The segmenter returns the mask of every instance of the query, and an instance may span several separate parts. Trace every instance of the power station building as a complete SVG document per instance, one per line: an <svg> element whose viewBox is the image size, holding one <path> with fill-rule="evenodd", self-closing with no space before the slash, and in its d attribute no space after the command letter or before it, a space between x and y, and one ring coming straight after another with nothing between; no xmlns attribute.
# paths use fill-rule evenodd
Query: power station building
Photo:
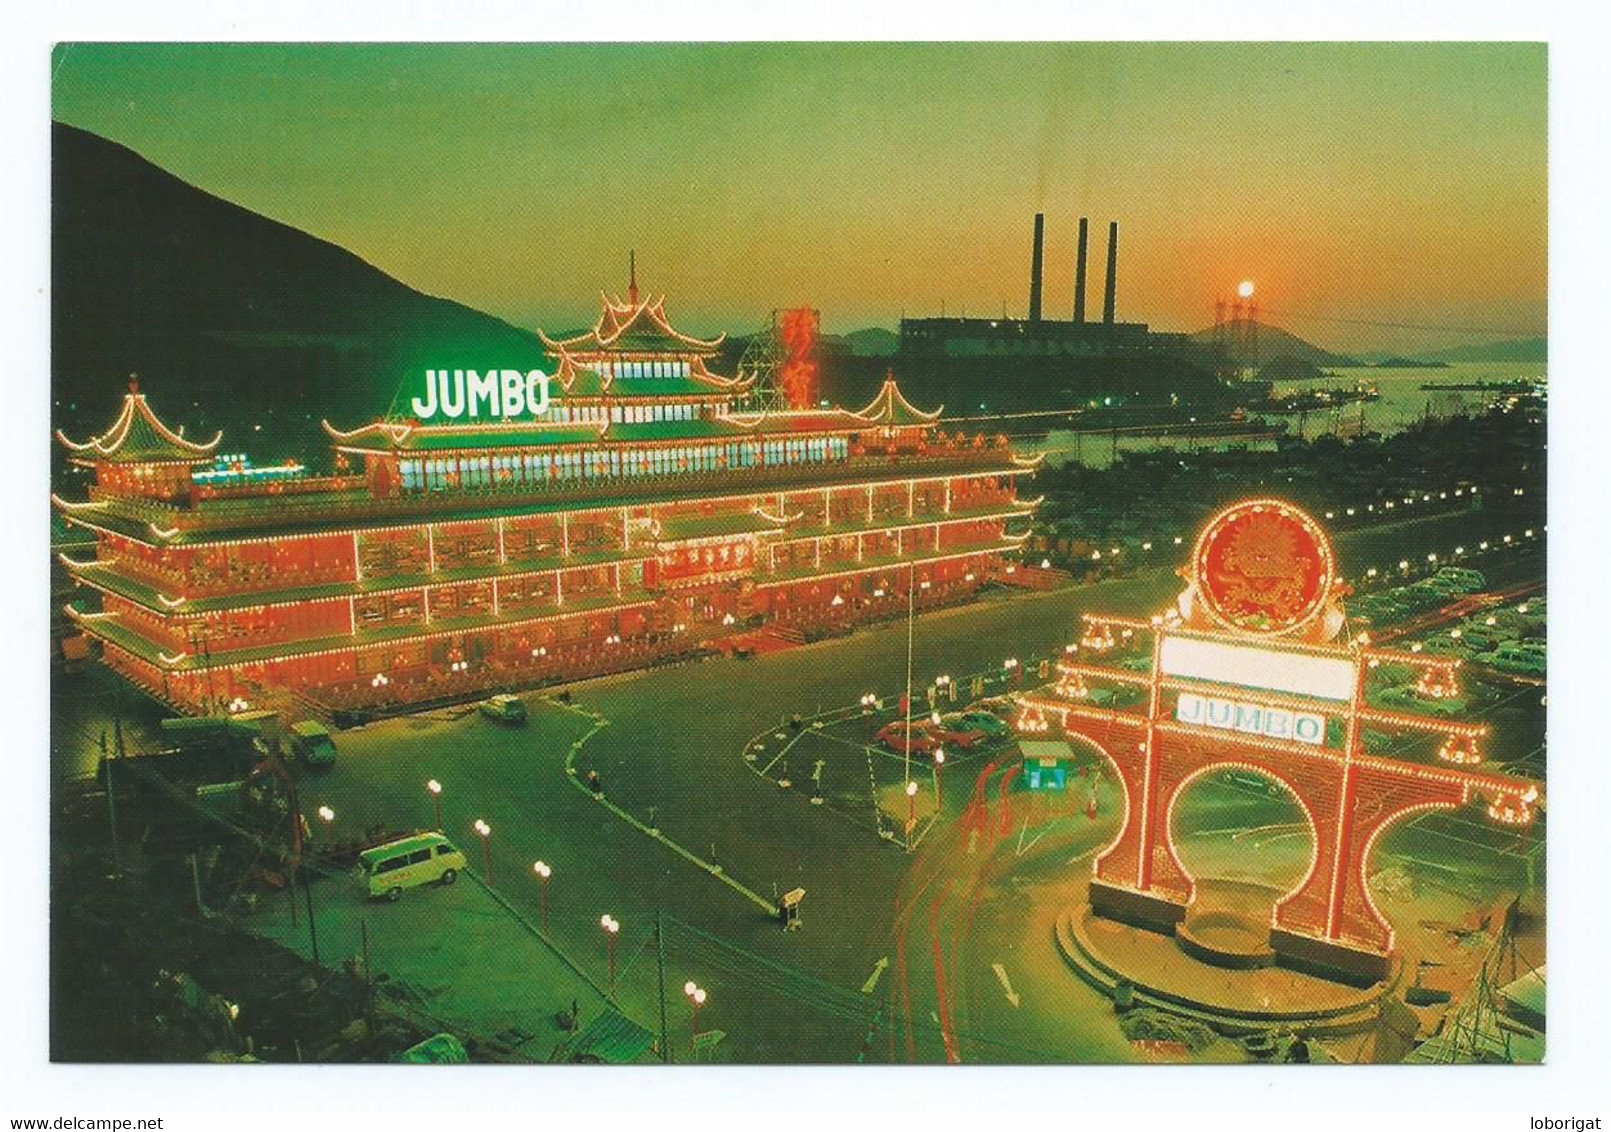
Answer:
<svg viewBox="0 0 1611 1132"><path fill-rule="evenodd" d="M1099 358L1181 354L1190 348L1187 334L1152 332L1147 324L1116 321L1118 223L1110 222L1103 307L1100 321L1087 320L1087 258L1089 239L1088 218L1080 218L1074 301L1070 319L1045 318L1043 309L1044 213L1035 215L1028 316L1022 319L949 317L901 318L898 350L904 358Z"/></svg>

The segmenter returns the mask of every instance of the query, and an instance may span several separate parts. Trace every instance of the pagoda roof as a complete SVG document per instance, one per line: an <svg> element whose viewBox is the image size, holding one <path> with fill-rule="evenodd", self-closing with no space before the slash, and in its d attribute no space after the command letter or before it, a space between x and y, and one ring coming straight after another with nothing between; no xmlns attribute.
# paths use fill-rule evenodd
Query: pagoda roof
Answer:
<svg viewBox="0 0 1611 1132"><path fill-rule="evenodd" d="M116 500L71 501L52 494L51 500L69 524L159 547L209 545L240 540L303 536L434 523L442 524L559 513L597 512L644 504L677 502L695 498L713 502L769 496L780 490L839 488L910 478L930 482L957 475L1018 474L1027 470L1007 452L992 449L957 454L954 458L904 467L800 464L757 480L747 476L735 477L730 487L707 487L690 494L690 486L676 477L649 478L642 482L622 481L590 491L573 482L560 489L523 494L488 492L447 493L399 500L375 500L362 488L315 496L267 495L204 503L193 513L194 525L166 527Z"/></svg>
<svg viewBox="0 0 1611 1132"><path fill-rule="evenodd" d="M758 432L774 433L787 432L812 432L852 430L869 426L900 427L926 426L935 422L943 411L943 406L930 412L925 412L914 407L899 390L893 377L889 377L871 402L861 410L831 409L812 409L762 412L748 415L734 414L729 418L755 427Z"/></svg>
<svg viewBox="0 0 1611 1132"><path fill-rule="evenodd" d="M735 417L716 417L690 420L600 424L590 423L551 424L490 422L483 424L429 425L380 421L346 433L323 421L325 431L335 439L337 450L371 453L465 451L566 447L573 446L596 447L612 442L652 443L685 440L705 440L754 435L756 420Z"/></svg>
<svg viewBox="0 0 1611 1132"><path fill-rule="evenodd" d="M702 339L685 334L672 327L664 311L664 295L637 301L624 301L602 294L603 309L599 319L590 330L566 339L552 339L539 329L538 335L546 345L557 352L578 354L707 356L717 351L726 337L725 332L712 339Z"/></svg>
<svg viewBox="0 0 1611 1132"><path fill-rule="evenodd" d="M768 515L757 509L744 512L707 515L691 514L672 516L659 520L658 538L663 544L748 534L772 533L780 531L786 526L788 518Z"/></svg>
<svg viewBox="0 0 1611 1132"><path fill-rule="evenodd" d="M872 401L855 415L873 423L897 426L923 425L935 422L943 411L943 405L930 412L919 410L908 401L900 391L891 372Z"/></svg>
<svg viewBox="0 0 1611 1132"><path fill-rule="evenodd" d="M168 671L182 672L218 669L292 656L345 652L355 648L393 644L416 639L437 639L476 629L504 629L568 619L595 610L621 610L652 605L657 598L638 587L624 587L620 594L608 593L568 598L564 607L528 613L479 614L458 618L434 618L428 623L412 623L360 630L355 634L345 633L329 637L231 649L215 648L202 655L182 650L176 654L167 653L163 646L122 622L120 614L88 611L69 601L63 608L67 615L89 633Z"/></svg>
<svg viewBox="0 0 1611 1132"><path fill-rule="evenodd" d="M616 443L654 443L770 435L850 432L874 426L928 425L939 413L925 414L911 407L890 382L866 409L859 412L838 409L726 415L720 417L646 422L574 423L496 422L431 425L381 420L348 432L336 428L327 421L322 423L338 450L367 453L466 451L568 447L594 447Z"/></svg>
<svg viewBox="0 0 1611 1132"><path fill-rule="evenodd" d="M122 411L105 432L82 442L75 442L58 429L56 434L60 442L69 449L75 462L90 464L104 462L127 463L203 463L209 461L222 436L221 430L208 442L198 443L185 439L182 433L168 428L156 415L138 389L137 379L131 378L129 393L125 395Z"/></svg>
<svg viewBox="0 0 1611 1132"><path fill-rule="evenodd" d="M746 392L754 383L755 377L726 378L708 372L699 356L692 359L689 376L683 377L619 378L604 365L595 365L579 361L560 347L560 365L556 378L568 400L610 399L624 401L639 399L686 398L710 399L727 398Z"/></svg>
<svg viewBox="0 0 1611 1132"><path fill-rule="evenodd" d="M415 452L499 448L530 448L593 444L600 439L600 426L589 423L552 423L530 422L510 423L494 422L446 425L430 425L382 420L348 431L337 429L326 420L322 422L324 429L335 441L337 450L365 452Z"/></svg>

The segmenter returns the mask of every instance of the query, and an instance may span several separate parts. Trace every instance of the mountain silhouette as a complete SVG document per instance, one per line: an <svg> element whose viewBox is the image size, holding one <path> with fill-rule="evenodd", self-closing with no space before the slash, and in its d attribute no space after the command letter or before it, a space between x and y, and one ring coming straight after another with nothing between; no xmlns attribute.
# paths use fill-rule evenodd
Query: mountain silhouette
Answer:
<svg viewBox="0 0 1611 1132"><path fill-rule="evenodd" d="M153 407L167 422L196 436L224 428L223 451L245 451L258 461L289 457L326 459L330 448L318 421L352 427L407 405L426 368L545 368L550 364L536 335L455 302L422 294L334 244L215 197L171 175L124 146L57 121L52 128L52 423L76 438L102 430L115 416L130 373L136 371Z"/></svg>
<svg viewBox="0 0 1611 1132"><path fill-rule="evenodd" d="M1242 323L1227 324L1225 331L1230 356L1240 365L1262 367L1280 358L1286 365L1293 361L1304 362L1319 367L1360 365L1356 359L1325 350L1280 328L1257 322L1253 324L1252 349L1238 352L1235 348ZM1190 334L1190 339L1201 346L1211 346L1217 341L1218 329L1211 327Z"/></svg>

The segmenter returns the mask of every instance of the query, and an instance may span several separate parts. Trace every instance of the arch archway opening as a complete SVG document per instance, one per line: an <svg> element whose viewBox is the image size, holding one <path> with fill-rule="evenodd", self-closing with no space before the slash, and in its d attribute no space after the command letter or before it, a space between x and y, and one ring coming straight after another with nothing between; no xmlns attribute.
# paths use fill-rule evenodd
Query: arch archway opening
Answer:
<svg viewBox="0 0 1611 1132"><path fill-rule="evenodd" d="M1233 882L1268 889L1279 898L1300 889L1312 869L1316 854L1316 833L1309 814L1290 787L1273 775L1247 767L1215 766L1197 772L1176 791L1168 818L1171 850L1179 866L1196 887Z"/></svg>
<svg viewBox="0 0 1611 1132"><path fill-rule="evenodd" d="M1317 861L1317 834L1310 815L1291 787L1272 775L1247 767L1209 766L1183 781L1172 796L1168 817L1169 853L1192 887L1186 913L1175 933L1189 954L1225 966L1261 966L1275 962L1269 934L1277 904L1308 882Z"/></svg>

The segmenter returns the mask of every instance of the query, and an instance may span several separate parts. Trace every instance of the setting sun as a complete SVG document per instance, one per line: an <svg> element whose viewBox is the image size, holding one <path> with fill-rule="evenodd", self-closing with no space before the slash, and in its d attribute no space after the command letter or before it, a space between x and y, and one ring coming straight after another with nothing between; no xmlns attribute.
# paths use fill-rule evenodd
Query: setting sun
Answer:
<svg viewBox="0 0 1611 1132"><path fill-rule="evenodd" d="M1237 294L1244 299L1252 298L1255 289L1254 284L1251 280L1244 280L1238 285Z"/></svg>

